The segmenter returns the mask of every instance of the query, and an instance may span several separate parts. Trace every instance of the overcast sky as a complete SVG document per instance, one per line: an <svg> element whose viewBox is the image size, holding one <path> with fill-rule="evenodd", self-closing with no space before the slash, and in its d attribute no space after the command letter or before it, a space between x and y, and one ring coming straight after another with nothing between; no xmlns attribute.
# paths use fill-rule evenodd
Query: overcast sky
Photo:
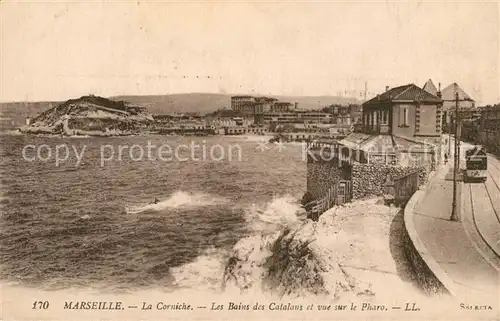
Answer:
<svg viewBox="0 0 500 321"><path fill-rule="evenodd" d="M1 64L0 101L64 100L91 93L106 96L122 94L164 94L196 92L250 93L283 95L333 95L350 90L363 91L366 81L370 92L383 91L386 85L393 86L415 83L421 87L429 77L443 87L455 81L480 104L499 102L499 11L497 3L373 3L223 2L190 3L142 2L73 3L66 2L36 3L0 3L1 31Z"/></svg>

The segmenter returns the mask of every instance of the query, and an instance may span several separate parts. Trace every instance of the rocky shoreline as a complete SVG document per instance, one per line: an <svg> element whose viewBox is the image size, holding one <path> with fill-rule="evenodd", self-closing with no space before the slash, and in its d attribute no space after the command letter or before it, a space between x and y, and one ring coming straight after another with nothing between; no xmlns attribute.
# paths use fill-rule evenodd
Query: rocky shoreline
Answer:
<svg viewBox="0 0 500 321"><path fill-rule="evenodd" d="M122 101L115 101L100 97L90 95L67 101L52 108L40 114L32 120L28 120L27 124L17 129L22 133L31 134L74 136L120 136L133 135L148 127L148 124L154 121L153 117L142 107L130 105Z"/></svg>
<svg viewBox="0 0 500 321"><path fill-rule="evenodd" d="M420 297L422 293L418 286L414 283L410 266L404 253L403 227L400 208L383 205L383 199L374 198L363 201L359 201L343 206L337 206L324 213L317 223L309 220L298 222L279 231L264 235L248 237L237 243L225 269L223 280L223 289L227 290L238 291L242 294L253 292L271 293L285 298L318 297L336 300L361 298L365 300L384 298L396 294L385 287L386 282L390 281L395 290L404 291L403 295ZM376 279L381 283L373 283Z"/></svg>

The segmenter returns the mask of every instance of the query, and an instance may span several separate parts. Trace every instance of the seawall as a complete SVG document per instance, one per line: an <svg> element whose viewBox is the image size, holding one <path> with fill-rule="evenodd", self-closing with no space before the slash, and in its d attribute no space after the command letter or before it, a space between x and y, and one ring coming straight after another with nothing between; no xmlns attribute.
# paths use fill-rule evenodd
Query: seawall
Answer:
<svg viewBox="0 0 500 321"><path fill-rule="evenodd" d="M453 282L430 254L422 242L421 242L413 222L414 209L417 203L426 195L429 184L422 189L416 191L405 207L404 212L404 249L409 261L411 264L416 278L425 293L429 295L455 295L456 291Z"/></svg>
<svg viewBox="0 0 500 321"><path fill-rule="evenodd" d="M417 166L403 167L381 164L353 164L352 169L352 192L353 200L360 199L371 196L381 196L385 194L384 185L388 176L390 176L394 179L400 177L418 170L419 172L419 185L422 185L427 179L428 174L425 166Z"/></svg>
<svg viewBox="0 0 500 321"><path fill-rule="evenodd" d="M342 166L336 158L330 160L320 157L314 158L308 154L307 165L307 192L309 192L314 199L318 199L324 197L328 190L330 188L336 183L341 180L351 180L351 170L350 166Z"/></svg>

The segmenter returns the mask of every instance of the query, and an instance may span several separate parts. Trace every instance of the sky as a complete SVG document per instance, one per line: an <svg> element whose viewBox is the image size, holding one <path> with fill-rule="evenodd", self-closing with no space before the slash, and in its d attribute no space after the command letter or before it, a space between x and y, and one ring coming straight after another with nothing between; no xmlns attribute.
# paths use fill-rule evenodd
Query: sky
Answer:
<svg viewBox="0 0 500 321"><path fill-rule="evenodd" d="M88 94L107 96L205 92L239 94L312 95L362 94L367 83L368 93L379 93L390 87L412 83L422 86L430 78L443 87L456 82L480 104L499 103L499 8L497 3L437 2L233 2L162 2L156 1L16 2L0 2L0 101L66 100Z"/></svg>

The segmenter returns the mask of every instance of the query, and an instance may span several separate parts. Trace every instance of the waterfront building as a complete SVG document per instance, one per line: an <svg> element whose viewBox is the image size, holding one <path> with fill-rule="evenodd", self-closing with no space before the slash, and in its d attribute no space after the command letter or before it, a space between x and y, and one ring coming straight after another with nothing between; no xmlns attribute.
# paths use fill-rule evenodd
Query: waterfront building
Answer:
<svg viewBox="0 0 500 321"><path fill-rule="evenodd" d="M299 122L320 123L331 123L332 121L332 116L330 113L326 113L321 111L311 111L301 110L299 111L295 111L295 112L298 116Z"/></svg>
<svg viewBox="0 0 500 321"><path fill-rule="evenodd" d="M256 97L255 100L253 108L254 123L260 125L264 124L264 114L270 112L272 109L274 105L278 100L274 98L262 97Z"/></svg>
<svg viewBox="0 0 500 321"><path fill-rule="evenodd" d="M247 118L243 113L238 111L225 109L222 109L205 116L205 120L207 124L212 125L218 127L229 127L244 126L248 126L253 123L252 119Z"/></svg>
<svg viewBox="0 0 500 321"><path fill-rule="evenodd" d="M272 106L271 108L271 112L287 112L292 110L293 109L292 106L295 106L292 103L288 102L275 102Z"/></svg>
<svg viewBox="0 0 500 321"><path fill-rule="evenodd" d="M332 118L333 123L341 125L350 125L352 120L351 117L351 107L349 106L333 106L332 108L333 120Z"/></svg>
<svg viewBox="0 0 500 321"><path fill-rule="evenodd" d="M331 105L322 109L322 111L326 112L331 114L331 122L335 124L342 125L349 125L358 123L361 119L362 113L362 109L361 105L355 104L351 104L347 105Z"/></svg>
<svg viewBox="0 0 500 321"><path fill-rule="evenodd" d="M362 126L356 128L358 132L346 137L341 143L345 146L358 151L355 161L362 161L368 163L379 163L420 166L425 165L434 166L441 157L441 111L443 102L439 93L433 95L413 84L390 88L363 104L363 118Z"/></svg>
<svg viewBox="0 0 500 321"><path fill-rule="evenodd" d="M272 112L263 114L264 123L270 124L271 123L279 124L292 123L302 123L306 122L311 123L331 123L332 118L332 114L319 111L295 110L294 111L284 112Z"/></svg>
<svg viewBox="0 0 500 321"><path fill-rule="evenodd" d="M243 113L248 113L253 114L253 105L255 102L255 97L244 95L246 96L232 96L231 99L231 110Z"/></svg>

